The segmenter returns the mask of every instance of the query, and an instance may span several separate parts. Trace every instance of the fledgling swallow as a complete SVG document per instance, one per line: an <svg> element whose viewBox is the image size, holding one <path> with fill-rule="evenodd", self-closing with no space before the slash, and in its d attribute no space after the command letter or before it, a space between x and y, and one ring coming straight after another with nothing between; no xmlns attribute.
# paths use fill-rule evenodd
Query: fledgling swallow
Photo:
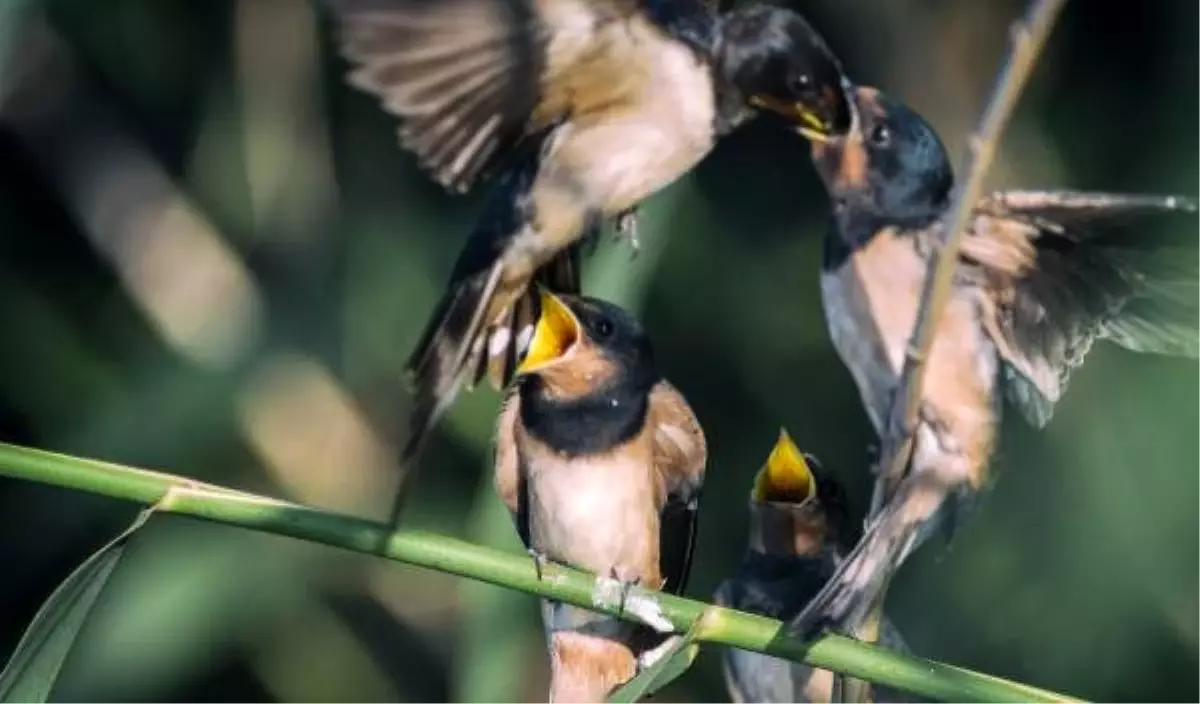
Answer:
<svg viewBox="0 0 1200 704"><path fill-rule="evenodd" d="M929 352L913 452L907 472L895 486L882 487L882 510L826 587L794 625L803 634L823 624L851 631L859 624L890 573L943 522L951 527L989 484L988 467L1005 398L1036 428L1046 425L1071 376L1095 341L1107 340L1133 351L1197 357L1197 241L1165 242L1131 226L1130 218L1174 212L1196 213L1196 203L1188 198L1093 193L1012 191L995 194L977 204L964 239L952 290ZM812 156L833 205L833 224L826 238L821 278L823 305L834 346L853 377L876 433L884 434L932 254L938 247L954 181L948 155L933 128L913 110L875 89L860 87L852 91L853 121L847 135L813 139Z"/></svg>
<svg viewBox="0 0 1200 704"><path fill-rule="evenodd" d="M756 473L749 503L750 516L748 542L737 573L722 582L715 593L716 604L789 622L798 615L833 574L847 547L853 545L859 532L849 518L844 492L834 478L824 473L815 458L800 452L786 431L782 431L764 466ZM730 647L723 652L722 667L727 688L734 702L832 702L835 698L835 676L830 671ZM891 649L907 652L907 647L891 623L885 619L880 626L880 643ZM904 697L892 691L874 687L870 701L907 701Z"/></svg>
<svg viewBox="0 0 1200 704"><path fill-rule="evenodd" d="M801 130L843 131L849 123L838 60L802 16L784 8L757 6L719 13L711 0L326 0L339 26L342 52L354 66L349 82L379 98L386 110L401 119L400 141L442 185L461 192L492 173L500 173L480 221L454 266L449 285L405 367L417 390L410 435L400 461L408 466L464 382L473 386L486 376L497 389L508 383L538 311L530 283L537 281L561 293L579 293L577 243L606 219L619 218L699 163L720 137L762 110L779 114Z"/></svg>
<svg viewBox="0 0 1200 704"><path fill-rule="evenodd" d="M522 540L535 556L647 587L680 594L686 584L695 534L697 505L708 452L702 428L683 396L663 378L655 364L652 346L640 324L622 309L598 299L556 295L542 289L540 314L529 348L501 412L496 431L495 482L498 493L511 512ZM661 643L662 637L641 626L566 605L544 601L543 617L551 659L550 701L599 702L636 673L640 656Z"/></svg>

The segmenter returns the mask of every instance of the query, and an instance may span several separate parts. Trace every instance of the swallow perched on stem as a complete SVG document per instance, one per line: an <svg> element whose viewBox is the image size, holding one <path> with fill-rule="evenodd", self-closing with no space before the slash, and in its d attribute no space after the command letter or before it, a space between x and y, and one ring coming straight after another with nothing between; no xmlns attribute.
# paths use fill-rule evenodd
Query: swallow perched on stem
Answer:
<svg viewBox="0 0 1200 704"><path fill-rule="evenodd" d="M1197 357L1198 279L1196 241L1168 242L1136 228L1139 218L1174 212L1196 213L1196 202L1183 197L1064 192L1011 191L994 194L976 205L960 252L952 290L929 353L913 453L904 477L884 490L882 506L860 542L793 627L804 634L823 624L854 631L894 570L941 524L950 528L989 482L989 463L1005 398L1036 428L1046 425L1072 374L1096 340L1107 340L1132 351ZM833 204L833 224L826 238L821 277L823 305L834 346L853 377L876 433L884 434L931 258L943 238L942 223L954 182L948 155L933 128L913 110L877 90L863 86L852 90L853 127L843 136L812 135L812 158Z"/></svg>
<svg viewBox="0 0 1200 704"><path fill-rule="evenodd" d="M839 62L802 16L781 7L748 7L720 15L711 0L326 0L340 28L341 51L354 66L348 81L379 98L386 110L401 119L400 141L444 187L461 191L497 172L484 214L458 259L446 291L406 365L417 395L402 464L417 456L430 429L450 405L464 382L472 386L486 376L497 389L508 383L537 312L533 281L564 293L578 293L578 241L608 218L623 218L643 200L689 171L710 151L717 139L762 110L780 114L802 130L838 131L849 125Z"/></svg>
<svg viewBox="0 0 1200 704"><path fill-rule="evenodd" d="M541 312L528 350L501 412L496 431L495 482L498 493L511 512L522 540L538 560L548 559L633 584L680 594L687 579L695 533L697 504L708 455L703 431L683 396L663 378L655 364L651 344L640 324L628 313L609 303L592 298L560 296L541 290ZM662 643L662 637L641 626L566 605L545 601L543 615L551 659L550 701L601 701L636 673L640 657Z"/></svg>
<svg viewBox="0 0 1200 704"><path fill-rule="evenodd" d="M766 462L755 477L749 503L750 514L748 542L737 572L722 582L715 593L715 601L721 605L786 621L796 617L832 576L847 547L853 544L859 532L850 520L842 487L831 477L825 474L814 458L801 452L783 429ZM726 686L734 702L836 702L834 673L757 653L731 648L723 652L722 663ZM897 631L885 620L881 627L881 642L893 650L908 651ZM871 701L904 701L902 697L888 690L878 689Z"/></svg>

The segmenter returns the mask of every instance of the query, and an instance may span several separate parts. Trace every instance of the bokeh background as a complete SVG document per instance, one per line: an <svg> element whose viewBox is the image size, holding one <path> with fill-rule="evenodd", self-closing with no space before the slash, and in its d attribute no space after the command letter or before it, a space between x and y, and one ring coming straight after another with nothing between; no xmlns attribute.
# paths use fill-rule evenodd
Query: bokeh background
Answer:
<svg viewBox="0 0 1200 704"><path fill-rule="evenodd" d="M368 97L344 86L325 18L307 0L4 0L0 7L0 439L165 470L368 516L383 517L396 477L392 462L408 406L399 371L482 201L443 194L395 145L395 126ZM1098 700L1196 700L1198 692L1197 365L1098 346L1076 377L1051 426L1036 433L1010 414L996 461L1002 480L949 548L933 542L906 566L893 588L889 611L917 653ZM338 551L182 519L158 519L132 544L54 693L67 700L539 700L548 674L533 600L523 595ZM693 173L652 199L643 212L641 253L607 242L586 260L585 289L627 305L645 318L667 374L690 398L709 435L712 456L691 594L704 598L739 559L749 482L782 425L846 481L856 508L865 507L868 429L853 386L826 338L817 295L817 261L828 210L801 143L764 122L730 137ZM1140 2L1070 2L1002 144L991 184L1197 193L1197 2ZM860 81L884 86L928 116L957 157L988 89L1021 2L1002 0L811 0L800 5ZM40 602L76 563L132 518L128 504L22 483L0 480L0 653L8 652ZM433 441L409 523L514 551L520 550L488 476L489 434L498 396L487 390L463 397ZM662 697L667 700L725 700L713 650ZM1195 236L1196 220L1184 218L1153 225Z"/></svg>

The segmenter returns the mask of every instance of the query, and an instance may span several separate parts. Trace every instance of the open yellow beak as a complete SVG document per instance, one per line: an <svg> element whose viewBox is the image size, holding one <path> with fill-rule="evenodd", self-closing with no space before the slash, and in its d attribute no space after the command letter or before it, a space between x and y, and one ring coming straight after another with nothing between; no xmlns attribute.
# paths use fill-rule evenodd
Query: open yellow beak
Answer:
<svg viewBox="0 0 1200 704"><path fill-rule="evenodd" d="M752 96L749 102L754 106L774 112L796 122L796 131L806 138L816 142L827 142L830 138L827 124L818 114L802 103L789 103L766 96Z"/></svg>
<svg viewBox="0 0 1200 704"><path fill-rule="evenodd" d="M526 374L543 367L560 358L570 350L580 337L580 325L577 318L562 300L544 288L539 290L541 308L541 312L526 354L516 370L517 374Z"/></svg>
<svg viewBox="0 0 1200 704"><path fill-rule="evenodd" d="M761 502L784 502L800 504L816 495L816 483L810 467L802 454L785 429L781 429L779 437L767 460L766 464L756 475L752 496L753 500Z"/></svg>

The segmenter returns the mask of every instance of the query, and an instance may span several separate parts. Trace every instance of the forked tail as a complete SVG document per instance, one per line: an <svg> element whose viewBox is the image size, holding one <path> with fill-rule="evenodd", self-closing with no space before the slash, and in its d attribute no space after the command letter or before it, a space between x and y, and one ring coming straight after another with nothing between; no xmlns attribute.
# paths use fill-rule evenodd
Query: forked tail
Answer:
<svg viewBox="0 0 1200 704"><path fill-rule="evenodd" d="M463 383L464 372L481 352L485 342L480 333L489 308L496 293L502 271L500 261L483 272L455 282L442 299L406 365L406 374L413 388L414 398L409 417L408 435L400 455L400 482L390 515L391 526L395 527L418 472L420 456L433 428L452 405Z"/></svg>
<svg viewBox="0 0 1200 704"><path fill-rule="evenodd" d="M538 297L532 287L526 285L515 301L498 311L496 298L501 293L502 262L498 260L488 268L466 277L456 277L435 311L406 365L406 373L414 393L407 438L400 455L400 482L390 515L391 526L395 527L413 486L423 449L433 429L453 404L464 383L470 390L485 376L494 389L502 389L511 381L540 311ZM579 248L576 244L534 273L534 279L558 293L579 294Z"/></svg>

